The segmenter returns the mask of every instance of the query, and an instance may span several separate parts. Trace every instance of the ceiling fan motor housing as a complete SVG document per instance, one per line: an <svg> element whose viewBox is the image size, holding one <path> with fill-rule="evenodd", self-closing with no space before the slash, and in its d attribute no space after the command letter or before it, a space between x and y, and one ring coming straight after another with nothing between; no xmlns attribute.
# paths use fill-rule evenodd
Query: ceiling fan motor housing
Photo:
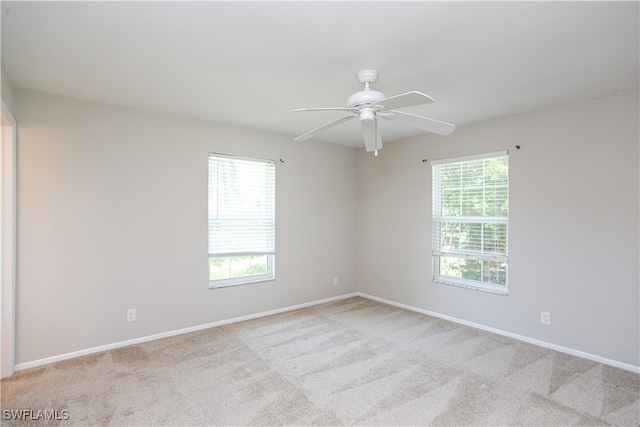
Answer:
<svg viewBox="0 0 640 427"><path fill-rule="evenodd" d="M386 98L385 93L370 89L370 84L376 80L378 75L377 71L373 70L362 70L357 75L359 81L365 84L364 90L355 93L350 96L347 101L347 106L350 108L356 108L362 113L361 109L367 107L372 107L381 100ZM361 121L366 118L361 117ZM369 117L368 116L365 112L365 117Z"/></svg>
<svg viewBox="0 0 640 427"><path fill-rule="evenodd" d="M359 108L368 106L370 107L374 105L381 100L386 98L386 95L381 92L374 90L366 89L355 93L348 98L347 103L348 108Z"/></svg>

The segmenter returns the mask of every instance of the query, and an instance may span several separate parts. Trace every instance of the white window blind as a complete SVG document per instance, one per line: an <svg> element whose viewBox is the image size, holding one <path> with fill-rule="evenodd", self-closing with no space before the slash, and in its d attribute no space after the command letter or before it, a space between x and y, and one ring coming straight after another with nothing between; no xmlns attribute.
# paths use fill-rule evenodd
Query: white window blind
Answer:
<svg viewBox="0 0 640 427"><path fill-rule="evenodd" d="M209 256L227 256L266 255L275 254L275 161L252 159L209 153L209 199L208 238Z"/></svg>
<svg viewBox="0 0 640 427"><path fill-rule="evenodd" d="M508 191L508 156L506 152L500 152L477 156L431 162L433 166L433 250L435 273L435 280L465 284L478 283L493 287L506 287L506 270L508 259Z"/></svg>

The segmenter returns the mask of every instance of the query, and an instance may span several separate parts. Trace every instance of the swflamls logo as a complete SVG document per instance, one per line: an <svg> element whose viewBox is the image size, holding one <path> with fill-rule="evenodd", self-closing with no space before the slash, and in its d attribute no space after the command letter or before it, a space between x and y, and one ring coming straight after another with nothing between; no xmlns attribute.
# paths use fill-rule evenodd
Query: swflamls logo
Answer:
<svg viewBox="0 0 640 427"><path fill-rule="evenodd" d="M70 415L68 410L45 410L23 409L19 409L15 410L3 410L3 420L16 420L29 421L46 420L50 421L54 420L59 421L70 420Z"/></svg>

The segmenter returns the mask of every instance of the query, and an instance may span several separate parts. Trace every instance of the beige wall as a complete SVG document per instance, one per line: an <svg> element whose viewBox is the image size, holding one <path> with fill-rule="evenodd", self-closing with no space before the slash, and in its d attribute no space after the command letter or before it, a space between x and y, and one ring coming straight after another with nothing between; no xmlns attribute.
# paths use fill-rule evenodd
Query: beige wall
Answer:
<svg viewBox="0 0 640 427"><path fill-rule="evenodd" d="M18 275L16 363L20 364L128 340L328 298L356 291L356 150L329 144L293 142L290 137L81 101L16 88L14 96L15 114L18 125ZM208 291L207 224L207 156L210 151L276 160L277 235L276 281ZM137 322L126 323L126 309L137 308ZM333 287L334 275L340 278L340 286Z"/></svg>
<svg viewBox="0 0 640 427"><path fill-rule="evenodd" d="M358 290L364 293L481 325L635 366L640 366L639 247L639 123L638 95L637 91L533 113L462 127L449 137L424 136L387 144L378 157L358 152ZM422 159L437 159L504 150L510 151L510 231L509 296L502 296L433 283L431 259L431 167ZM552 312L551 327L540 324L540 311Z"/></svg>
<svg viewBox="0 0 640 427"><path fill-rule="evenodd" d="M17 364L25 363L114 343L337 296L356 291L635 366L639 366L639 169L638 92L629 93L504 119L462 127L449 137L423 136L386 144L379 156L329 144L293 144L290 137L64 98L15 88L14 109L18 127L18 239ZM431 174L424 160L503 150L510 150L511 193L509 296L501 296L431 283ZM208 151L284 160L277 162L277 281L217 290L207 290L206 219L206 167ZM539 323L540 310L552 312L551 327ZM125 311L136 307L138 322L125 323ZM340 287L332 287L332 276L340 276Z"/></svg>

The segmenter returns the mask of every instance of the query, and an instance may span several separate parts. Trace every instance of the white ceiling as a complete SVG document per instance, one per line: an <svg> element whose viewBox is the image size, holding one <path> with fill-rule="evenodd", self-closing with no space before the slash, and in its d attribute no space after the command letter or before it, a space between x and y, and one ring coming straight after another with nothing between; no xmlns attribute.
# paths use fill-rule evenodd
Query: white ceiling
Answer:
<svg viewBox="0 0 640 427"><path fill-rule="evenodd" d="M436 103L403 110L461 125L639 89L639 1L620 2L327 2L1 2L2 58L13 85L78 98L239 125L295 136L344 115L336 112L291 113L294 108L345 106L348 95L363 88L354 75L361 69L377 69L381 75L372 87L390 96L416 89L433 97ZM351 120L316 139L353 146L362 146L359 124ZM387 122L381 130L385 141L416 135L422 132Z"/></svg>

